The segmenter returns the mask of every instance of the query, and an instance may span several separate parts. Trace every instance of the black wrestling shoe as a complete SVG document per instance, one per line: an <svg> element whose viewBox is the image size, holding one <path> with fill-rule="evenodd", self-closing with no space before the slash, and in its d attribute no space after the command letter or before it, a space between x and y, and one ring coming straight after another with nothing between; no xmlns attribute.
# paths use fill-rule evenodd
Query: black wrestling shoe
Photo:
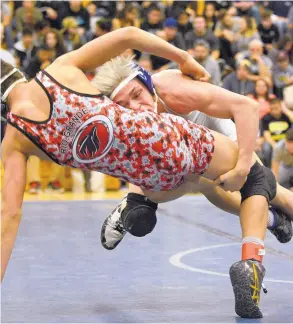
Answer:
<svg viewBox="0 0 293 324"><path fill-rule="evenodd" d="M101 243L104 248L108 250L112 250L116 248L116 247L121 241L124 237L127 232L124 227L121 218L121 214L126 205L127 201L127 197L124 197L120 203L105 220L102 226L101 233Z"/></svg>
<svg viewBox="0 0 293 324"><path fill-rule="evenodd" d="M273 229L268 228L272 234L276 237L279 242L283 243L287 243L291 240L292 236L292 224L291 220L287 218L286 214L279 210L272 207L270 207L270 209L276 217L276 224Z"/></svg>
<svg viewBox="0 0 293 324"><path fill-rule="evenodd" d="M240 317L245 318L262 318L263 316L259 308L260 294L262 286L263 279L265 275L265 269L261 263L255 260L244 260L234 263L230 268L230 277L235 297L235 311Z"/></svg>

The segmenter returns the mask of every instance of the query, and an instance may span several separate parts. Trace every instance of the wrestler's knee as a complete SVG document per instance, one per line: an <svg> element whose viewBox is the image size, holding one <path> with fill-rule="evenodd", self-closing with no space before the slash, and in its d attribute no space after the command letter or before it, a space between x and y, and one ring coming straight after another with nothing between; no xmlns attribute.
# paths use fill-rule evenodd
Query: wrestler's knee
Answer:
<svg viewBox="0 0 293 324"><path fill-rule="evenodd" d="M135 236L140 237L144 236L152 232L155 226L157 221L156 212L158 204L153 202L147 198L143 195L138 194L134 193L129 193L127 196L127 203L121 214L122 223L127 232Z"/></svg>
<svg viewBox="0 0 293 324"><path fill-rule="evenodd" d="M272 171L268 168L259 164L260 163L256 162L251 168L250 173L248 174L246 182L240 190L241 196L241 203L248 198L255 195L259 195L263 196L267 199L268 203L274 199L276 195L276 190L277 186L275 177Z"/></svg>

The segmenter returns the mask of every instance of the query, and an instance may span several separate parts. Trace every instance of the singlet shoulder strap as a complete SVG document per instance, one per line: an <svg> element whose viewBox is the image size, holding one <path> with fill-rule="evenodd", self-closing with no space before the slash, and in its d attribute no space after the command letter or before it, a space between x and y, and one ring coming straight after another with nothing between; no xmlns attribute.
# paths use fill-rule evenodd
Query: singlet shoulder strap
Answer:
<svg viewBox="0 0 293 324"><path fill-rule="evenodd" d="M75 94L82 97L91 97L93 98L101 97L105 96L101 93L96 94L92 94L82 93L69 88L66 86L62 84L57 80L50 74L47 71L43 70L37 74L36 78L41 79L43 74L43 76L44 76L56 85L61 88L65 90L70 93Z"/></svg>

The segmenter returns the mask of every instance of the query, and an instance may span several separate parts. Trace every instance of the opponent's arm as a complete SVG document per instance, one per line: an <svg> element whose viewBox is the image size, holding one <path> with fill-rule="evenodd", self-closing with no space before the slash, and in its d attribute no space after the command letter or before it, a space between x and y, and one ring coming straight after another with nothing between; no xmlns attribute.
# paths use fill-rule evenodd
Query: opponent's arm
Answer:
<svg viewBox="0 0 293 324"><path fill-rule="evenodd" d="M7 266L14 244L21 218L21 210L26 182L26 156L17 151L10 151L9 153L5 153L2 146L2 160L4 167L4 180L2 192L1 221L2 225L1 230L1 280L2 282Z"/></svg>
<svg viewBox="0 0 293 324"><path fill-rule="evenodd" d="M252 156L258 132L259 124L258 107L258 103L250 98L234 93L222 88L208 83L204 83L192 80L184 76L178 71L165 71L153 76L154 83L157 88L159 95L172 110L180 114L187 114L195 110L197 110L211 116L226 119L233 118L236 125L239 153L237 167L239 169L248 170L251 166Z"/></svg>
<svg viewBox="0 0 293 324"><path fill-rule="evenodd" d="M57 59L62 64L67 64L72 65L84 71L88 71L93 70L111 59L123 53L126 49L130 48L138 50L142 52L148 52L154 55L160 56L176 62L180 65L180 69L185 73L184 68L187 68L187 72L197 79L205 78L209 75L204 68L199 64L186 52L174 46L154 35L134 27L126 27L114 31L100 37L86 44L79 49L66 54Z"/></svg>

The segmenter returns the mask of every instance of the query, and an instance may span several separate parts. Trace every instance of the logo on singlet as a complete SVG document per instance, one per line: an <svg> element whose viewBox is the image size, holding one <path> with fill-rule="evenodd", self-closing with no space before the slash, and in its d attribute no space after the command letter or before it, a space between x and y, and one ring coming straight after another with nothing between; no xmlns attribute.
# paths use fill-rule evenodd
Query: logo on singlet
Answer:
<svg viewBox="0 0 293 324"><path fill-rule="evenodd" d="M89 118L85 123L81 125L77 132L73 141L73 156L75 160L81 163L92 163L97 161L104 157L107 154L111 147L114 139L113 132L113 127L111 121L107 117L99 115Z"/></svg>

